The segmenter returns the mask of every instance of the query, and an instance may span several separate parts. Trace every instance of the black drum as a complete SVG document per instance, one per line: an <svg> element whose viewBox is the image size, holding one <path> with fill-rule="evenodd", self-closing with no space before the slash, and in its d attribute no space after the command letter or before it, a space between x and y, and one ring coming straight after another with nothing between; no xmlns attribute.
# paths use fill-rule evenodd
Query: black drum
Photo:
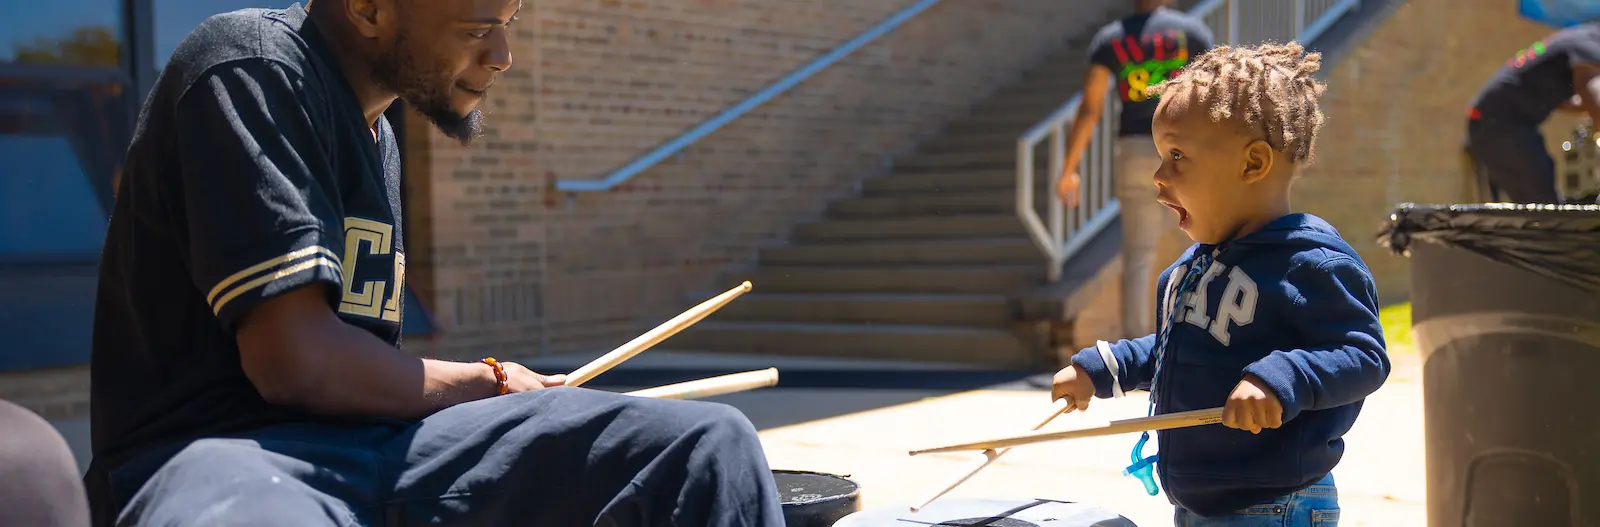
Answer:
<svg viewBox="0 0 1600 527"><path fill-rule="evenodd" d="M837 527L905 527L909 526L990 527L1138 527L1132 521L1118 514L1087 504L1048 500L944 499L939 499L914 513L905 505L866 510L848 515L832 526Z"/></svg>
<svg viewBox="0 0 1600 527"><path fill-rule="evenodd" d="M816 472L773 469L773 474L782 506L786 527L831 527L841 518L860 510L860 486L846 477Z"/></svg>

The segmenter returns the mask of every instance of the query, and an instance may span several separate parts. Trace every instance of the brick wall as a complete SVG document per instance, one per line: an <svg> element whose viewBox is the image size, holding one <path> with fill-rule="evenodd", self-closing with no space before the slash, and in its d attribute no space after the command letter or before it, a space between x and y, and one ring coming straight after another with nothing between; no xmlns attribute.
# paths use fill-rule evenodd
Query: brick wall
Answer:
<svg viewBox="0 0 1600 527"><path fill-rule="evenodd" d="M549 187L556 178L595 179L704 120L912 4L913 0L541 0L524 9L516 31L515 63L487 102L488 136L482 144L463 149L413 118L407 155L409 223L408 279L439 321L441 337L407 344L416 353L444 357L599 349L613 347L699 301L684 296L695 291L719 292L736 284L717 282L719 271L752 263L759 247L783 241L793 224L818 213L829 199L849 195L860 178L880 171L889 156L906 153L993 90L1010 82L1064 44L1132 6L1127 0L946 0L872 44L612 192L557 195Z"/></svg>
<svg viewBox="0 0 1600 527"><path fill-rule="evenodd" d="M1295 206L1324 217L1337 226L1373 269L1384 304L1409 299L1409 259L1391 255L1373 239L1392 206L1403 202L1444 203L1464 201L1468 187L1461 163L1461 143L1465 128L1465 109L1477 90L1508 58L1552 30L1519 18L1515 2L1496 0L1409 0L1336 64L1331 65L1323 108L1328 120L1318 141L1317 161L1296 185ZM1559 153L1559 144L1568 138L1576 119L1558 114L1543 126L1551 154Z"/></svg>

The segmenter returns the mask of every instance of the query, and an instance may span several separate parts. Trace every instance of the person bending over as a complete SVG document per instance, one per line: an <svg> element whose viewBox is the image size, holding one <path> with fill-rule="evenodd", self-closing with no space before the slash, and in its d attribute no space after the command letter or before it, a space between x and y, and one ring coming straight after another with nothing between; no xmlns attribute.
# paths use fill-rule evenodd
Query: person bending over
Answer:
<svg viewBox="0 0 1600 527"><path fill-rule="evenodd" d="M1500 197L1518 203L1562 204L1564 200L1558 191L1555 165L1539 127L1556 111L1586 114L1600 124L1600 32L1600 22L1591 22L1558 31L1518 52L1502 66L1480 90L1469 105L1465 149L1476 173L1480 190L1488 193L1482 201L1495 201Z"/></svg>

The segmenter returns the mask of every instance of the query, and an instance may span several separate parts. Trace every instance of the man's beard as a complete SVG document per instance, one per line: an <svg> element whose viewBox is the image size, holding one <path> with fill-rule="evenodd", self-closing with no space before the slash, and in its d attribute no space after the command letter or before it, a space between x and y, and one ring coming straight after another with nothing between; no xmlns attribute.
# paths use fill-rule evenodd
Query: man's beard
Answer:
<svg viewBox="0 0 1600 527"><path fill-rule="evenodd" d="M427 74L414 58L405 51L406 38L403 30L396 38L392 47L373 61L371 77L380 88L395 93L400 99L430 121L445 135L459 141L464 146L482 134L482 112L474 107L467 115L459 115L451 107L450 95L454 85L452 79L434 77Z"/></svg>

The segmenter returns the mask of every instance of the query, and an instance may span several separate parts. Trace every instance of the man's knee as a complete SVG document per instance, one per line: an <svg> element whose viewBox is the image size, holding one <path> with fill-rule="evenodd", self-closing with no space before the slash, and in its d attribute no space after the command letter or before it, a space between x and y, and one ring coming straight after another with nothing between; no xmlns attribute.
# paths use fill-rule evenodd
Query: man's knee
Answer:
<svg viewBox="0 0 1600 527"><path fill-rule="evenodd" d="M673 431L674 435L696 434L719 440L753 440L757 435L753 425L741 411L727 404L707 401L639 398L632 403L640 406L641 414L647 416L644 426L654 428Z"/></svg>
<svg viewBox="0 0 1600 527"><path fill-rule="evenodd" d="M349 508L323 496L315 489L289 474L269 459L273 454L246 440L230 439L202 439L189 444L165 463L143 485L123 511L120 523L168 525L343 525L354 519Z"/></svg>

